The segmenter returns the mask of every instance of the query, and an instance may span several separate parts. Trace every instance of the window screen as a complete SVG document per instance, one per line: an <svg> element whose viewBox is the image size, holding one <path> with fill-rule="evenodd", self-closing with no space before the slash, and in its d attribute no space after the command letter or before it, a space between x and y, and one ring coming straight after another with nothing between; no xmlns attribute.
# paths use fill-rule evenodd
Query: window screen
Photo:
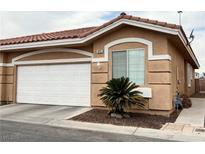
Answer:
<svg viewBox="0 0 205 154"><path fill-rule="evenodd" d="M128 76L130 79L132 81L139 85L144 84L144 70L145 72L144 67L144 50L142 49L135 49L131 50L128 50Z"/></svg>
<svg viewBox="0 0 205 154"><path fill-rule="evenodd" d="M112 55L112 74L113 78L119 78L123 76L125 77L129 77L131 81L135 82L135 83L140 85L144 84L144 76L145 68L144 64L145 60L144 49L130 49L126 51L121 51L113 52Z"/></svg>
<svg viewBox="0 0 205 154"><path fill-rule="evenodd" d="M118 52L113 52L112 57L112 74L113 78L119 78L123 76L126 77L127 75L127 56L126 51L120 51Z"/></svg>

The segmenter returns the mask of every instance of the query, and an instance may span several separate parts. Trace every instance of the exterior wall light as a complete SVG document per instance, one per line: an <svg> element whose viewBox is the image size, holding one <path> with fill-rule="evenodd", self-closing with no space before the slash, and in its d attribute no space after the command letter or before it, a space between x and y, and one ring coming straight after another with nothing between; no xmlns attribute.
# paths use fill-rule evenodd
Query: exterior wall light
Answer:
<svg viewBox="0 0 205 154"><path fill-rule="evenodd" d="M102 68L100 62L97 62L97 67L99 71L101 68Z"/></svg>

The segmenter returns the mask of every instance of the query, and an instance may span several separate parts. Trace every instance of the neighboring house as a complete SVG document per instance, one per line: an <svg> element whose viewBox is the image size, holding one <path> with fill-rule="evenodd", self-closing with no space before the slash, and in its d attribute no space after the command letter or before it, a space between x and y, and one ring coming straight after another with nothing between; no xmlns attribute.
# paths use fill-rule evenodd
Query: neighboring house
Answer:
<svg viewBox="0 0 205 154"><path fill-rule="evenodd" d="M174 24L125 15L121 14L120 16L100 26L69 30L59 32L47 33L8 39L0 40L0 101L9 101L15 103L55 104L60 105L89 106L104 106L97 96L100 90L109 79L127 76L134 82L139 85L144 97L149 98L148 104L146 108L147 111L158 113L171 113L173 110L173 99L177 90L190 96L195 93L194 73L194 69L199 68L199 64L189 44L182 27Z"/></svg>
<svg viewBox="0 0 205 154"><path fill-rule="evenodd" d="M200 78L205 78L205 72L203 72Z"/></svg>
<svg viewBox="0 0 205 154"><path fill-rule="evenodd" d="M195 73L195 79L199 79L200 77L200 73L196 72Z"/></svg>

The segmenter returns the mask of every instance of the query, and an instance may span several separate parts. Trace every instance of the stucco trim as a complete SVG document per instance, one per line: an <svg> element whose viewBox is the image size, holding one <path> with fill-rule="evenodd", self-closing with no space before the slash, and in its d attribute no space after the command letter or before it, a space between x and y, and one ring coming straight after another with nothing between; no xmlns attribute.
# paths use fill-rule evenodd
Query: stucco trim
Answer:
<svg viewBox="0 0 205 154"><path fill-rule="evenodd" d="M109 43L104 46L104 58L95 58L94 57L93 62L97 62L108 61L109 48L115 45L117 45L123 43L140 43L144 44L148 46L148 60L171 60L171 56L167 54L163 55L153 55L153 43L151 41L141 38L137 38L131 37L133 38L124 38L113 41Z"/></svg>
<svg viewBox="0 0 205 154"><path fill-rule="evenodd" d="M0 63L0 67L9 67L14 65L11 63Z"/></svg>
<svg viewBox="0 0 205 154"><path fill-rule="evenodd" d="M17 65L30 64L43 64L60 63L78 62L88 62L92 61L93 53L91 53L87 51L75 49L68 48L70 49L60 48L54 48L52 49L39 50L31 52L24 54L23 54L12 59L12 63L0 63L0 66L5 66L5 67ZM81 58L63 59L45 60L38 60L20 61L16 61L26 57L27 57L44 53L51 53L54 52L64 52L71 53L69 52L85 55L90 57L88 58Z"/></svg>
<svg viewBox="0 0 205 154"><path fill-rule="evenodd" d="M31 52L24 54L21 55L12 59L12 63L13 63L18 60L20 59L34 55L45 53L56 52L66 52L70 53L70 52L84 55L88 56L93 57L93 54L87 51L75 49L71 49L59 48L53 48L55 49L44 50L40 50L32 52Z"/></svg>
<svg viewBox="0 0 205 154"><path fill-rule="evenodd" d="M64 63L68 63L83 62L91 62L91 58L74 58L70 59L64 59L48 60L43 60L27 61L16 61L12 64L16 65L20 65L33 64L49 64Z"/></svg>

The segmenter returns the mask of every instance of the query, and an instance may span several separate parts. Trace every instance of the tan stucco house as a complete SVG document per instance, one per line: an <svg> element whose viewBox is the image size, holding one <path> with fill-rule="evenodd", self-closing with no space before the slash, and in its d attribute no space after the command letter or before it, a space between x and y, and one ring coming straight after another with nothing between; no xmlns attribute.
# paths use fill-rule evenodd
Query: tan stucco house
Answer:
<svg viewBox="0 0 205 154"><path fill-rule="evenodd" d="M195 86L194 79L195 69L199 68L199 64L181 26L127 15L122 13L120 16L100 26L68 30L57 32L40 34L0 40L0 101L5 101L15 103L54 104L60 105L89 106L99 107L104 106L97 96L100 88L102 88L109 79L124 76L128 77L140 86L139 90L143 92L143 96L148 99L148 103L146 107L145 111L159 113L171 113L173 110L173 98L176 94L177 90L190 96L195 93Z"/></svg>

